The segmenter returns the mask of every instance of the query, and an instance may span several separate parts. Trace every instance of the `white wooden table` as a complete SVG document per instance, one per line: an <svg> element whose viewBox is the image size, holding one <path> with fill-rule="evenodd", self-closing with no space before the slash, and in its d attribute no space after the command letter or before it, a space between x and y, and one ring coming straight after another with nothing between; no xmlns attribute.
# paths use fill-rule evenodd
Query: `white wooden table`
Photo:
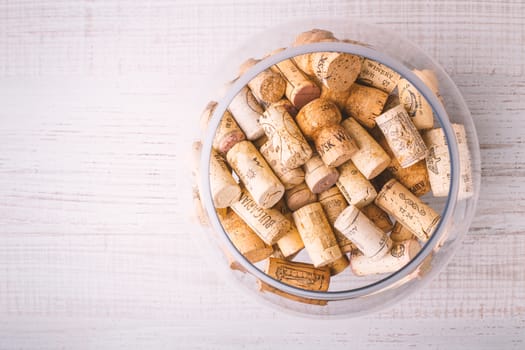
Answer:
<svg viewBox="0 0 525 350"><path fill-rule="evenodd" d="M0 0L0 349L296 349L401 349L410 347L437 349L525 349L525 186L525 153L525 7L521 1L464 1L426 2L413 0L340 2L270 1L126 1ZM182 193L187 190L186 172L181 169L196 116L188 113L186 107L196 91L197 84L226 53L256 32L289 19L315 15L326 16L338 15L377 23L413 40L440 62L460 88L472 112L481 143L483 187L476 216L462 248L438 278L412 297L382 312L359 319L322 321L292 317L267 308L217 275L193 243Z"/></svg>

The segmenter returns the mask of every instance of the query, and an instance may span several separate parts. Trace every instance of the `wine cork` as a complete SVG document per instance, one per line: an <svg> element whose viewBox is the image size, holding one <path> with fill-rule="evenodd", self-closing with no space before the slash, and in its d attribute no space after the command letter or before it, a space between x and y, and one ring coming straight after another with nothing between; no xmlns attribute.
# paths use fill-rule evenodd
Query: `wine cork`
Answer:
<svg viewBox="0 0 525 350"><path fill-rule="evenodd" d="M341 165L338 169L340 174L336 184L339 189L347 201L349 203L359 208L361 208L373 202L374 198L376 197L377 193L374 187L358 170L351 160Z"/></svg>
<svg viewBox="0 0 525 350"><path fill-rule="evenodd" d="M258 205L264 208L270 208L284 195L284 186L275 175L266 161L250 141L241 141L233 146L227 153L227 160Z"/></svg>
<svg viewBox="0 0 525 350"><path fill-rule="evenodd" d="M279 152L277 152L270 142L267 142L260 147L260 152L268 163L276 175L283 184L285 189L289 189L294 187L304 182L305 178L305 174L302 168L288 169L284 168L281 163L279 157Z"/></svg>
<svg viewBox="0 0 525 350"><path fill-rule="evenodd" d="M202 226L209 226L209 218L204 208L200 195L199 181L200 169L200 160L202 148L202 143L199 141L194 141L192 144L192 181L193 179L192 188L192 199L195 216L191 218Z"/></svg>
<svg viewBox="0 0 525 350"><path fill-rule="evenodd" d="M375 88L379 89L388 94L392 93L401 77L399 74L390 68L374 60L368 59L365 58L362 65L358 80L362 83Z"/></svg>
<svg viewBox="0 0 525 350"><path fill-rule="evenodd" d="M322 207L329 222L333 229L336 240L340 248L343 253L348 253L356 249L355 245L343 234L336 228L334 226L335 221L339 215L348 205L344 197L336 186L335 186L319 194L318 199Z"/></svg>
<svg viewBox="0 0 525 350"><path fill-rule="evenodd" d="M275 149L279 154L279 159L283 167L289 169L297 168L303 165L312 155L312 151L292 117L283 106L272 104L261 116L259 121L262 126L265 133Z"/></svg>
<svg viewBox="0 0 525 350"><path fill-rule="evenodd" d="M212 149L210 160L210 183L211 193L214 205L218 208L226 208L239 199L241 192L240 186L233 178L231 170L227 165L223 157L219 153Z"/></svg>
<svg viewBox="0 0 525 350"><path fill-rule="evenodd" d="M406 168L425 158L428 154L428 150L421 136L410 119L403 106L399 105L382 114L376 118L377 125L382 132L391 150L398 161L402 168Z"/></svg>
<svg viewBox="0 0 525 350"><path fill-rule="evenodd" d="M310 102L300 110L296 118L297 123L304 135L314 141L316 149L324 163L330 167L335 167L340 165L349 159L358 150L353 140L348 134L344 128L339 124L342 118L340 111L335 104L328 100L319 98Z"/></svg>
<svg viewBox="0 0 525 350"><path fill-rule="evenodd" d="M282 99L272 104L272 105L276 107L283 108L293 117L297 116L298 110L288 99L284 98L282 98Z"/></svg>
<svg viewBox="0 0 525 350"><path fill-rule="evenodd" d="M440 216L430 207L424 203L396 180L393 179L385 184L383 188L376 197L375 204L384 210L401 224L408 229L419 239L426 242L432 234L440 220Z"/></svg>
<svg viewBox="0 0 525 350"><path fill-rule="evenodd" d="M313 193L304 182L286 191L284 196L285 198L287 207L292 211L294 211L306 205L317 201L317 195Z"/></svg>
<svg viewBox="0 0 525 350"><path fill-rule="evenodd" d="M320 268L316 267L311 264L295 262L274 258L269 258L265 273L269 276L279 281L288 285L307 290L318 291L328 291L330 280L330 271L328 267L324 267ZM305 303L319 305L326 305L327 301L299 297L282 291L260 281L260 291L271 292L293 300Z"/></svg>
<svg viewBox="0 0 525 350"><path fill-rule="evenodd" d="M392 160L385 151L361 125L352 118L343 120L342 125L354 140L359 150L353 154L351 158L352 161L367 180L375 177L385 170Z"/></svg>
<svg viewBox="0 0 525 350"><path fill-rule="evenodd" d="M218 102L214 101L209 101L207 105L205 107L203 111L200 116L199 125L202 132L204 132L207 130L209 122L210 121L214 111L216 108L218 104Z"/></svg>
<svg viewBox="0 0 525 350"><path fill-rule="evenodd" d="M393 245L388 254L377 260L368 258L362 254L353 254L351 260L351 268L353 273L357 276L365 276L375 274L379 274L392 273L399 270L412 260L417 255L420 250L420 244L415 240L409 240L401 242L397 242Z"/></svg>
<svg viewBox="0 0 525 350"><path fill-rule="evenodd" d="M449 191L451 174L450 173L450 156L447 143L444 132L442 128L428 130L423 136L424 141L429 149L429 155L426 160L426 165L428 172L432 192L435 197L442 197L447 196ZM472 196L473 192L473 183L471 166L469 153L464 126L460 124L451 124L456 136L459 155L459 162L460 166L458 199L460 200Z"/></svg>
<svg viewBox="0 0 525 350"><path fill-rule="evenodd" d="M279 73L286 79L286 87L285 94L287 98L296 108L300 109L309 102L319 97L321 92L318 86L305 75L295 64L292 60L287 59L278 63L271 68L275 71Z"/></svg>
<svg viewBox="0 0 525 350"><path fill-rule="evenodd" d="M250 90L247 86L244 86L238 94L233 99L228 107L229 110L248 140L255 140L261 137L264 133L262 126L259 123L259 117L263 114L264 110L259 104Z"/></svg>
<svg viewBox="0 0 525 350"><path fill-rule="evenodd" d="M336 40L332 32L324 30L318 29L314 29L299 34L296 38L292 46L296 47L297 46L313 43L323 41L328 39L332 39ZM311 59L312 54L308 53L310 54L306 54L295 56L293 59L296 64L302 71L311 76L315 74Z"/></svg>
<svg viewBox="0 0 525 350"><path fill-rule="evenodd" d="M280 211L283 216L287 218L291 223L289 231L285 234L284 234L282 238L277 241L276 245L283 258L292 259L298 252L304 248L304 244L300 235L296 227L293 219L291 210L287 206L284 200L280 200L274 207L276 210Z"/></svg>
<svg viewBox="0 0 525 350"><path fill-rule="evenodd" d="M433 127L434 123L433 111L431 106L419 91L407 79L401 78L398 83L398 92L400 100L402 104L410 116L412 121L417 129L428 129ZM438 90L437 79L432 71L426 70L420 71L415 69L414 72L440 99L440 95Z"/></svg>
<svg viewBox="0 0 525 350"><path fill-rule="evenodd" d="M343 254L340 259L337 260L327 265L330 270L330 275L333 276L338 274L345 270L350 264L350 262L348 258L345 254Z"/></svg>
<svg viewBox="0 0 525 350"><path fill-rule="evenodd" d="M386 233L390 232L393 228L393 224L389 217L387 213L373 203L371 203L361 208L362 213L366 216L378 227L384 232Z"/></svg>
<svg viewBox="0 0 525 350"><path fill-rule="evenodd" d="M229 211L221 221L221 222L226 233L239 252L245 256L250 262L254 263L267 258L273 253L273 248L263 242L259 236L233 211Z"/></svg>
<svg viewBox="0 0 525 350"><path fill-rule="evenodd" d="M338 245L331 227L320 204L316 202L307 205L293 212L293 219L304 243L307 252L315 267L324 266L340 258L342 254Z"/></svg>
<svg viewBox="0 0 525 350"><path fill-rule="evenodd" d="M386 171L381 174L386 173L391 174L391 177L386 179L381 185L380 188L392 177L393 177L406 187L417 196L421 196L431 191L429 177L424 159L406 168L402 168L389 146L381 131L377 127L372 130L372 134L385 151L391 156L391 162L388 166Z"/></svg>
<svg viewBox="0 0 525 350"><path fill-rule="evenodd" d="M212 147L220 153L225 154L236 144L246 139L245 135L241 130L231 114L228 110L226 110L216 130L212 145Z"/></svg>
<svg viewBox="0 0 525 350"><path fill-rule="evenodd" d="M333 225L353 242L359 250L367 257L377 260L384 256L390 249L392 242L388 236L369 219L357 208L350 204L338 217Z"/></svg>
<svg viewBox="0 0 525 350"><path fill-rule="evenodd" d="M263 145L269 141L268 137L264 134L263 135L255 140L251 141L256 148L260 150L260 149ZM268 161L267 158L266 160Z"/></svg>
<svg viewBox="0 0 525 350"><path fill-rule="evenodd" d="M350 89L345 90L341 91L330 89L323 85L321 89L321 93L320 98L326 99L331 101L331 102L335 103L340 110L344 110L345 108L346 102L350 94Z"/></svg>
<svg viewBox="0 0 525 350"><path fill-rule="evenodd" d="M414 239L414 236L411 231L404 227L403 225L398 222L396 222L390 234L390 238L395 242L400 242L412 239Z"/></svg>
<svg viewBox="0 0 525 350"><path fill-rule="evenodd" d="M349 89L351 85L355 82L361 70L362 62L361 57L347 53L335 52L315 52L310 54L310 62L314 74L321 83L328 88L337 91L344 91ZM336 41L336 39L325 39L324 41Z"/></svg>
<svg viewBox="0 0 525 350"><path fill-rule="evenodd" d="M257 204L246 189L243 189L239 200L231 205L232 210L243 219L246 223L266 244L271 245L275 243L288 232L289 232L291 224L278 210L270 208L265 208Z"/></svg>
<svg viewBox="0 0 525 350"><path fill-rule="evenodd" d="M378 89L354 83L350 88L349 95L345 104L345 110L348 115L355 118L359 123L368 128L373 128L376 124L376 117L382 113L384 104L385 104L388 97L388 94Z"/></svg>
<svg viewBox="0 0 525 350"><path fill-rule="evenodd" d="M321 159L318 155L314 155L304 164L305 177L305 181L307 185L313 193L320 193L326 190L331 187L336 183L339 176L338 172L335 168L331 168L327 166Z"/></svg>
<svg viewBox="0 0 525 350"><path fill-rule="evenodd" d="M286 88L286 82L281 75L271 69L267 69L261 72L248 83L248 86L255 97L262 102L268 104L279 101L284 96ZM244 74L247 70L260 61L253 59L249 59L242 64L240 68L240 75Z"/></svg>

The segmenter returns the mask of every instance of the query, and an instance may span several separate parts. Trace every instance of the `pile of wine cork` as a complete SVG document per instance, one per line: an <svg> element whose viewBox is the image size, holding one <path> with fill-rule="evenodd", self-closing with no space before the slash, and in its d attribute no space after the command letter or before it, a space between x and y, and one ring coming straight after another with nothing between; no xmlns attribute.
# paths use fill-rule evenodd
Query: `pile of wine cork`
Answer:
<svg viewBox="0 0 525 350"><path fill-rule="evenodd" d="M437 229L441 215L427 203L429 197L447 197L450 185L450 158L445 134L436 121L429 103L411 83L387 66L367 58L340 52L315 52L284 60L261 72L241 89L222 116L212 143L209 178L212 198L219 220L232 243L249 262L257 264L272 278L298 288L315 291L328 291L331 277L348 273L358 278L362 276L394 273L412 260ZM473 194L470 162L465 131L461 124L452 124L457 140L461 165L459 199L467 198ZM315 29L298 35L292 46L324 41L339 41L331 32ZM421 69L413 72L440 98L437 78L431 70ZM324 305L323 301L296 297L260 281L260 289L302 302ZM205 129L218 103L210 102L201 118L201 126ZM251 58L238 69L241 76L259 61ZM241 269L243 265L231 260L231 267ZM196 188L195 197L199 200L199 192Z"/></svg>

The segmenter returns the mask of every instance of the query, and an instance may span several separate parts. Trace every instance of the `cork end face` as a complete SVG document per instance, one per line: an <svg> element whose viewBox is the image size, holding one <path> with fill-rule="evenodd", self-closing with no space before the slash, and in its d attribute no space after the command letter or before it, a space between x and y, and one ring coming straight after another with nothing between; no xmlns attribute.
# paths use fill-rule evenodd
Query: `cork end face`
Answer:
<svg viewBox="0 0 525 350"><path fill-rule="evenodd" d="M260 87L260 95L264 100L264 102L269 104L277 102L284 96L286 88L286 83L279 74L274 74L269 76Z"/></svg>
<svg viewBox="0 0 525 350"><path fill-rule="evenodd" d="M324 77L318 77L322 79L323 84L330 89L339 92L347 91L357 79L361 69L361 60L358 56L342 53L344 54L338 54L336 58L331 62Z"/></svg>
<svg viewBox="0 0 525 350"><path fill-rule="evenodd" d="M313 193L318 194L327 190L336 184L337 180L338 180L339 176L338 172L334 170L334 171L327 174L315 182L310 188Z"/></svg>
<svg viewBox="0 0 525 350"><path fill-rule="evenodd" d="M283 197L284 193L284 185L274 186L270 187L260 194L260 196L254 199L257 203L259 205L263 208L267 209L272 207Z"/></svg>
<svg viewBox="0 0 525 350"><path fill-rule="evenodd" d="M256 263L265 259L271 256L273 252L273 248L271 246L267 246L261 249L256 249L242 253L251 263Z"/></svg>
<svg viewBox="0 0 525 350"><path fill-rule="evenodd" d="M339 215L335 221L334 224L334 228L340 232L344 232L348 231L348 228L352 226L357 218L359 211L356 207L350 204L350 205L343 210Z"/></svg>
<svg viewBox="0 0 525 350"><path fill-rule="evenodd" d="M313 83L309 84L306 84L295 89L293 94L291 97L291 102L296 108L300 109L310 102L320 97L322 91Z"/></svg>
<svg viewBox="0 0 525 350"><path fill-rule="evenodd" d="M362 172L366 179L370 180L376 177L380 174L388 167L391 162L391 158L386 158L381 161L382 162L377 163L375 167L371 168L367 171L366 172Z"/></svg>
<svg viewBox="0 0 525 350"><path fill-rule="evenodd" d="M224 136L221 140L217 140L218 142L216 145L216 150L222 154L226 154L233 146L241 141L245 140L245 135L240 130L238 131L233 131Z"/></svg>
<svg viewBox="0 0 525 350"><path fill-rule="evenodd" d="M214 194L213 201L216 208L226 208L237 201L238 201L241 195L241 188L237 185L228 185L230 186L225 186L218 191L218 192Z"/></svg>

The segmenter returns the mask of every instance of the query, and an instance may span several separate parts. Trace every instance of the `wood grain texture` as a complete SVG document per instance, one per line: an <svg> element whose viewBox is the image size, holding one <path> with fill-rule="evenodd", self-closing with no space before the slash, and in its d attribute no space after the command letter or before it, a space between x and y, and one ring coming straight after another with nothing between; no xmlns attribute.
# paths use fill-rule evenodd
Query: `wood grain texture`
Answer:
<svg viewBox="0 0 525 350"><path fill-rule="evenodd" d="M401 349L412 347L427 349L523 349L525 345L525 188L524 120L525 104L525 7L521 1L456 1L422 2L414 0L341 2L337 1L157 1L153 2L44 0L0 1L0 349L174 349L275 349L344 348ZM217 274L190 236L198 234L190 224L187 201L189 142L197 125L195 100L203 80L221 58L249 36L285 20L316 15L356 18L388 27L418 44L442 65L459 87L473 115L481 145L483 186L474 222L461 248L446 269L424 289L388 309L360 319L320 321L298 318L268 308Z"/></svg>

